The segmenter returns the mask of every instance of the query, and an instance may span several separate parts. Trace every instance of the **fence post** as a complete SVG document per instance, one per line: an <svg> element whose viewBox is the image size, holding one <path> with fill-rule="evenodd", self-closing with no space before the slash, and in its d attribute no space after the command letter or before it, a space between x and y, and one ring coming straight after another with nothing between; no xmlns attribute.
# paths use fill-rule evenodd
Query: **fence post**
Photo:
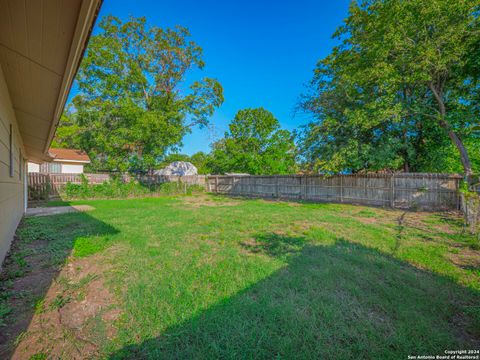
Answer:
<svg viewBox="0 0 480 360"><path fill-rule="evenodd" d="M47 178L46 185L47 189L46 194L47 192L47 199L45 200L49 200L51 195L53 195L54 190L52 184L51 178L49 173L48 175L47 173Z"/></svg>
<svg viewBox="0 0 480 360"><path fill-rule="evenodd" d="M275 197L278 198L279 196L279 182L278 178L279 180L278 176L275 176Z"/></svg>
<svg viewBox="0 0 480 360"><path fill-rule="evenodd" d="M215 193L218 193L218 176L215 176Z"/></svg>
<svg viewBox="0 0 480 360"><path fill-rule="evenodd" d="M300 176L299 179L299 199L302 200L303 198L303 185L302 176Z"/></svg>
<svg viewBox="0 0 480 360"><path fill-rule="evenodd" d="M303 191L303 199L306 200L307 200L307 192L308 184L307 186L308 180L308 179L306 175L303 175L303 184L304 182Z"/></svg>
<svg viewBox="0 0 480 360"><path fill-rule="evenodd" d="M390 188L391 188L390 195L390 205L393 209L395 206L395 175L394 172L390 178L390 183L391 181Z"/></svg>
<svg viewBox="0 0 480 360"><path fill-rule="evenodd" d="M338 175L340 176L340 202L343 203L343 176L342 174Z"/></svg>

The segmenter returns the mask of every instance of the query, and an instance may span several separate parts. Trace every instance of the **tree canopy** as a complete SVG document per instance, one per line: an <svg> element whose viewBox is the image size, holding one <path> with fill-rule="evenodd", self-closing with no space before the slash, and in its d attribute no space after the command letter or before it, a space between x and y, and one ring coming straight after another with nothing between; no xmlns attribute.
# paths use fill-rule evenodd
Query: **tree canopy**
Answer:
<svg viewBox="0 0 480 360"><path fill-rule="evenodd" d="M295 147L292 134L287 130L281 129L279 122L272 113L262 108L246 109L238 111L234 118L229 125L229 129L223 138L213 144L212 151L208 164L213 173L218 174L229 172L246 173L254 175L267 174L287 174L295 171Z"/></svg>
<svg viewBox="0 0 480 360"><path fill-rule="evenodd" d="M281 128L273 114L262 108L241 110L236 114L223 138L213 143L211 154L199 153L190 156L178 154L184 137L194 126L207 127L212 114L223 102L223 89L217 80L206 77L191 82L190 70L204 68L202 49L191 38L187 29L179 26L167 29L149 25L145 18L129 18L125 22L113 16L105 16L99 24L99 31L92 37L77 77L78 94L74 97L57 130L54 146L80 148L88 152L93 161L92 168L124 171L151 170L165 165L167 161L179 158L195 163L201 173L239 172L253 174L285 174L297 171L297 154L305 170L331 173L383 170L421 172L462 172L467 176L480 171L480 133L478 129L480 110L480 0L361 0L352 2L347 19L334 34L339 43L328 56L319 61L308 90L301 98L300 108L312 115L312 120L293 134Z"/></svg>
<svg viewBox="0 0 480 360"><path fill-rule="evenodd" d="M218 81L206 77L186 85L185 78L189 71L195 68L203 69L202 49L191 39L187 29L179 26L172 29L165 29L148 25L145 18L131 18L124 22L113 16L105 16L99 24L99 32L91 37L89 45L77 76L78 95L73 98L71 111L65 115L61 126L58 130L57 142L62 145L71 144L86 150L98 168L122 170L152 170L168 152L178 148L184 136L194 126L206 127L214 110L223 103L223 90Z"/></svg>
<svg viewBox="0 0 480 360"><path fill-rule="evenodd" d="M367 0L352 3L347 20L334 35L340 42L330 55L318 62L309 92L302 98L301 107L315 116L315 120L306 125L300 133L300 146L303 159L312 168L331 172L387 169L413 171L462 171L467 175L479 170L478 138L471 129L474 123L478 123L479 107L479 51L478 0Z"/></svg>

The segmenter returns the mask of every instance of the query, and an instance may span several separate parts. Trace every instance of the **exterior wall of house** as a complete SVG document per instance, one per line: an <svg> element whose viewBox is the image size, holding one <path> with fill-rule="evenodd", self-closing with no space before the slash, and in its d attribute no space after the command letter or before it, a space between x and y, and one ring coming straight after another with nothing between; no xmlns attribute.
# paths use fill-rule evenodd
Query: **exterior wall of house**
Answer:
<svg viewBox="0 0 480 360"><path fill-rule="evenodd" d="M1 66L0 67L0 264L3 263L5 256L8 251L16 229L24 213L25 207L25 190L26 166L22 152L23 147L9 93Z"/></svg>
<svg viewBox="0 0 480 360"><path fill-rule="evenodd" d="M35 163L29 162L28 163L28 172L31 173L39 173L40 171L40 165Z"/></svg>
<svg viewBox="0 0 480 360"><path fill-rule="evenodd" d="M62 163L62 173L77 174L83 173L84 171L84 165L82 164Z"/></svg>

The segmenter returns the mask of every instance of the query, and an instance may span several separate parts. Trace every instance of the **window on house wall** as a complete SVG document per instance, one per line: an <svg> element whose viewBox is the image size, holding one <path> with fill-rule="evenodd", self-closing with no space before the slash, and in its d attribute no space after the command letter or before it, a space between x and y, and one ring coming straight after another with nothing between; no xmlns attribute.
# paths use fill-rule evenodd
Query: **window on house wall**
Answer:
<svg viewBox="0 0 480 360"><path fill-rule="evenodd" d="M10 177L13 177L14 175L14 164L13 145L13 126L14 125L10 124L9 133L9 165Z"/></svg>
<svg viewBox="0 0 480 360"><path fill-rule="evenodd" d="M62 165L59 163L55 163L51 162L53 163L49 163L49 173L61 173L62 171Z"/></svg>
<svg viewBox="0 0 480 360"><path fill-rule="evenodd" d="M48 162L47 162L40 165L40 173L50 173L52 174L57 173L61 173L62 171L62 167L60 163Z"/></svg>

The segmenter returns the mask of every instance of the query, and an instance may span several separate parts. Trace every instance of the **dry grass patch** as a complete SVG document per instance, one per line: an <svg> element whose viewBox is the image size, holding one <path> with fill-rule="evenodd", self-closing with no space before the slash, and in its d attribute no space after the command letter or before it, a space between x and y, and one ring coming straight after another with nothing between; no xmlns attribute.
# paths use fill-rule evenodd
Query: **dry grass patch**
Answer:
<svg viewBox="0 0 480 360"><path fill-rule="evenodd" d="M240 204L241 200L219 196L211 196L204 194L200 194L202 195L197 195L185 197L182 198L182 204L190 207L197 208L204 206L212 207L235 206Z"/></svg>

